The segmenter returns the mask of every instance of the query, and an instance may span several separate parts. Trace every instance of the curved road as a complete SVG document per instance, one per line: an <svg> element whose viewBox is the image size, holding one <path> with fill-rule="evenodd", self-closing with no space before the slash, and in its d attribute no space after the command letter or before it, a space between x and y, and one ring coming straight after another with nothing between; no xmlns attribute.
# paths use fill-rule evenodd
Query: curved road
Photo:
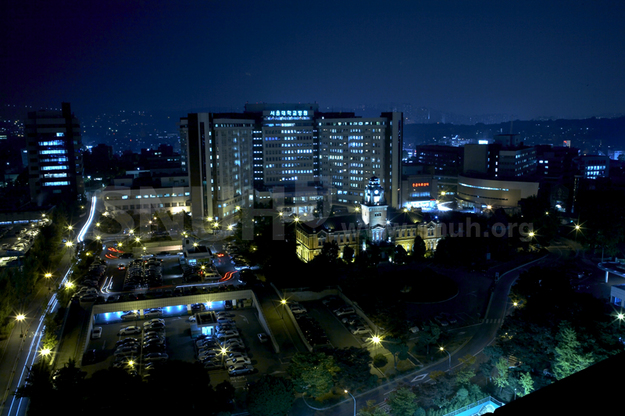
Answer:
<svg viewBox="0 0 625 416"><path fill-rule="evenodd" d="M479 355L485 347L493 341L510 307L508 296L512 285L522 272L534 266L542 264L548 264L569 256L572 251L577 255L580 245L569 240L561 239L554 242L554 246L548 248L549 254L503 273L494 288L484 318L480 324L475 327L472 338L458 349L451 353L451 369L459 365L458 359L469 354L475 356ZM355 396L357 409L365 407L367 402L371 401L383 406L386 396L402 384L410 385L416 383L427 381L429 373L435 371L448 371L450 366L446 355L438 361L364 393ZM343 402L325 409L314 409L301 398L297 400L290 414L301 416L349 416L354 415L354 402L351 397L347 396Z"/></svg>

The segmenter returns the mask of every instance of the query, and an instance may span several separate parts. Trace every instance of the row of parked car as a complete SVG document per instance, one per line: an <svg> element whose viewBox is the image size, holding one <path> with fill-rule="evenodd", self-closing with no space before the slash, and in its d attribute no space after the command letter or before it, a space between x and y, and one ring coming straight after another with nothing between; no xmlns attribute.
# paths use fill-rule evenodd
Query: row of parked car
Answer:
<svg viewBox="0 0 625 416"><path fill-rule="evenodd" d="M321 300L323 304L330 309L352 334L357 335L369 335L371 332L362 317L358 315L353 307L345 303L336 296L329 296Z"/></svg>
<svg viewBox="0 0 625 416"><path fill-rule="evenodd" d="M250 268L250 264L249 260L242 255L238 247L232 243L228 243L226 246L226 252L231 256L231 262L234 266L235 270L241 270Z"/></svg>
<svg viewBox="0 0 625 416"><path fill-rule="evenodd" d="M137 259L133 260L125 267L126 271L124 282L124 290L130 290L142 287L153 287L162 285L162 268L161 261L152 257L151 259Z"/></svg>
<svg viewBox="0 0 625 416"><path fill-rule="evenodd" d="M255 371L237 327L234 318L234 314L226 311L221 311L216 313L218 323L216 327L216 333L212 336L202 335L195 340L197 358L204 366L207 370L221 369L226 368L229 375L234 376L249 374Z"/></svg>
<svg viewBox="0 0 625 416"><path fill-rule="evenodd" d="M115 367L126 365L129 360L136 360L142 363L146 363L167 360L169 355L166 352L166 344L165 321L161 318L154 318L144 322L143 327L137 326L128 326L120 328L118 334L120 338L117 342L113 354L115 358L113 365Z"/></svg>

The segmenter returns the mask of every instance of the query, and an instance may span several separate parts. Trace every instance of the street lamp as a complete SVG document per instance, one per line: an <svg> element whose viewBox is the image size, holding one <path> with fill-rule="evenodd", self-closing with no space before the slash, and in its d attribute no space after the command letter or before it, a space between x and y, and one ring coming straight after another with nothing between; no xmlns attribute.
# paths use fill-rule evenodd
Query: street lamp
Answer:
<svg viewBox="0 0 625 416"><path fill-rule="evenodd" d="M352 397L354 404L353 411L353 415L356 416L356 400L354 396L349 391L345 389L344 392L348 394Z"/></svg>
<svg viewBox="0 0 625 416"><path fill-rule="evenodd" d="M48 289L51 290L51 287L50 282L52 277L52 273L48 273L50 272L46 273L45 272L44 276L48 282Z"/></svg>
<svg viewBox="0 0 625 416"><path fill-rule="evenodd" d="M222 359L221 362L223 368L224 364L225 357L228 351L227 348L223 347L222 347L220 351L220 354Z"/></svg>
<svg viewBox="0 0 625 416"><path fill-rule="evenodd" d="M20 337L24 337L23 328L22 322L25 320L25 315L23 314L18 314L15 319L19 322L20 326Z"/></svg>
<svg viewBox="0 0 625 416"><path fill-rule="evenodd" d="M451 356L449 352L445 348L441 346L439 349L441 351L443 351L447 353L449 358L448 361L448 367L450 370L451 366Z"/></svg>
<svg viewBox="0 0 625 416"><path fill-rule="evenodd" d="M374 335L371 339L371 341L374 345L374 356L377 348L377 347L381 345L382 339L380 336L376 335Z"/></svg>
<svg viewBox="0 0 625 416"><path fill-rule="evenodd" d="M51 349L49 348L43 348L40 352L41 355L44 359L48 357L51 353Z"/></svg>
<svg viewBox="0 0 625 416"><path fill-rule="evenodd" d="M69 290L73 288L74 287L74 283L70 281L67 281L65 284L65 288Z"/></svg>

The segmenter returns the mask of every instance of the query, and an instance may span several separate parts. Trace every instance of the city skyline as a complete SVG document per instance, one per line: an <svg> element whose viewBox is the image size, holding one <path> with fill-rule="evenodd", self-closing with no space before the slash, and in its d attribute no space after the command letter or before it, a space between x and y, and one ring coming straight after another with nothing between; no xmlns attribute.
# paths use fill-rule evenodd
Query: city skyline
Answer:
<svg viewBox="0 0 625 416"><path fill-rule="evenodd" d="M214 111L217 107L241 111L243 103L317 102L322 111L351 108L363 113L366 106L396 106L425 107L460 115L509 114L511 119L553 118L581 118L625 113L622 99L625 82L618 69L623 68L625 39L620 22L625 15L625 4L606 1L588 3L563 1L544 3L530 1L512 5L489 1L403 4L393 3L382 9L367 3L344 2L333 4L273 2L269 4L225 3L108 2L104 4L35 1L25 4L3 5L3 82L0 91L8 104L58 107L59 101L71 102L77 113L94 113L111 109L172 111L172 119L187 111Z"/></svg>

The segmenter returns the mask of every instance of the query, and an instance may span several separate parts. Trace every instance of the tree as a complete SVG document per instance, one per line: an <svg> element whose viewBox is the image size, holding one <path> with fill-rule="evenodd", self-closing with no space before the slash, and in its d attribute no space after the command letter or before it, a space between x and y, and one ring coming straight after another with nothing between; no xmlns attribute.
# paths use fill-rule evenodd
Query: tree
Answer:
<svg viewBox="0 0 625 416"><path fill-rule="evenodd" d="M292 379L296 391L302 393L306 393L312 397L318 397L328 392L333 386L333 378L339 369L336 365L332 356L329 356L323 352L313 352L309 353L296 353L291 360L291 364L287 370Z"/></svg>
<svg viewBox="0 0 625 416"><path fill-rule="evenodd" d="M388 413L380 407L376 406L375 405L375 401L373 400L368 400L366 404L366 407L362 408L358 411L358 416L388 416Z"/></svg>
<svg viewBox="0 0 625 416"><path fill-rule="evenodd" d="M380 368L386 366L388 363L388 359L382 354L378 354L373 357L373 365L378 368Z"/></svg>
<svg viewBox="0 0 625 416"><path fill-rule="evenodd" d="M388 403L394 416L412 416L419 406L416 400L416 395L407 386L401 386L389 395Z"/></svg>
<svg viewBox="0 0 625 416"><path fill-rule="evenodd" d="M441 333L440 327L436 324L430 322L429 324L425 324L422 332L421 333L421 338L426 345L426 354L429 355L429 348L430 344L435 344L440 337Z"/></svg>
<svg viewBox="0 0 625 416"><path fill-rule="evenodd" d="M348 245L346 245L343 250L343 259L346 263L350 263L353 261L354 255L354 249Z"/></svg>
<svg viewBox="0 0 625 416"><path fill-rule="evenodd" d="M461 366L456 370L454 374L456 378L456 383L460 385L465 385L469 384L471 380L476 374L475 370L473 367L476 361L476 357L470 354L468 354L463 357L459 359Z"/></svg>
<svg viewBox="0 0 625 416"><path fill-rule="evenodd" d="M415 260L419 260L423 259L426 253L427 249L426 250L426 245L423 239L420 235L416 235L413 244L413 248L412 253L413 257Z"/></svg>
<svg viewBox="0 0 625 416"><path fill-rule="evenodd" d="M534 382L529 372L521 373L519 382L523 388L523 392L519 392L519 396L524 396L530 393L534 390Z"/></svg>
<svg viewBox="0 0 625 416"><path fill-rule="evenodd" d="M371 357L367 349L354 347L351 347L338 349L334 350L332 354L337 366L340 370L337 374L337 380L340 385L350 390L371 385L375 381L375 376L370 371Z"/></svg>
<svg viewBox="0 0 625 416"><path fill-rule="evenodd" d="M405 249L402 245L398 245L395 247L394 254L394 262L397 264L403 264L405 263L407 258L407 254Z"/></svg>
<svg viewBox="0 0 625 416"><path fill-rule="evenodd" d="M497 376L494 377L494 382L496 386L500 388L500 393L503 389L503 388L509 385L509 363L507 357L500 357L496 364L497 372Z"/></svg>
<svg viewBox="0 0 625 416"><path fill-rule="evenodd" d="M415 388L415 393L417 396L420 405L425 408L441 408L449 405L456 394L456 386L454 378L448 373L441 371L434 371L430 373L430 378L432 382L428 383L419 383Z"/></svg>
<svg viewBox="0 0 625 416"><path fill-rule="evenodd" d="M577 338L576 331L565 323L561 327L557 337L560 341L555 349L556 354L555 363L553 368L555 377L559 380L584 369L592 364L594 361L592 354L583 354L581 351L581 346Z"/></svg>
<svg viewBox="0 0 625 416"><path fill-rule="evenodd" d="M228 411L232 409L232 404L234 400L235 396L236 389L228 380L224 380L215 387L215 398L219 399L214 402L215 410Z"/></svg>
<svg viewBox="0 0 625 416"><path fill-rule="evenodd" d="M295 399L293 382L285 378L268 375L263 375L259 380L250 387L247 397L248 412L254 416L272 416L287 415L291 408Z"/></svg>

